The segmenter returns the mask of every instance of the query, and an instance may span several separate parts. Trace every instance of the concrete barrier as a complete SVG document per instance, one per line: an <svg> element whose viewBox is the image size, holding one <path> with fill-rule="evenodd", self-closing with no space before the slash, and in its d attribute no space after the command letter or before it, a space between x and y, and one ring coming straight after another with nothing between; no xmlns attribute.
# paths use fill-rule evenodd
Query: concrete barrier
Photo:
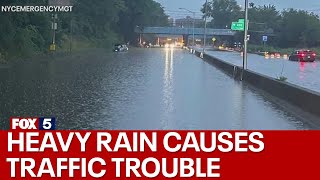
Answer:
<svg viewBox="0 0 320 180"><path fill-rule="evenodd" d="M221 69L226 73L231 76L236 77L234 78L238 78L240 77L240 73L238 72L241 72L240 68L237 66L227 62L225 62L215 57L211 56L207 54L203 54L203 58L202 59L215 66ZM201 58L201 52L197 51L196 50L196 55Z"/></svg>
<svg viewBox="0 0 320 180"><path fill-rule="evenodd" d="M320 117L320 93L311 90L289 83L281 81L249 70L242 71L242 67L237 66L206 54L205 53L202 59L217 67L237 79L240 79L243 72L243 80L256 87L268 93L289 103L297 107L318 117ZM199 56L200 52L196 51L195 55Z"/></svg>
<svg viewBox="0 0 320 180"><path fill-rule="evenodd" d="M272 78L249 70L245 70L243 75L243 79L247 82L265 91L274 96L284 100L302 109L315 115L320 117L320 93L289 83L280 81Z"/></svg>

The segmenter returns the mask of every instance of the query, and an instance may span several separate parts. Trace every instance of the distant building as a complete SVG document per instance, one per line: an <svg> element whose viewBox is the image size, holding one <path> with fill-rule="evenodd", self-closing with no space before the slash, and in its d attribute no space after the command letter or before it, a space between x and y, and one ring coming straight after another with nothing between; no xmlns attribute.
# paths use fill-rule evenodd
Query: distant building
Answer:
<svg viewBox="0 0 320 180"><path fill-rule="evenodd" d="M175 20L175 26L183 28L188 28L193 27L193 21L195 21L195 25L196 27L199 26L204 23L203 19L193 19L192 17L188 16L186 18L178 19Z"/></svg>
<svg viewBox="0 0 320 180"><path fill-rule="evenodd" d="M170 17L168 19L169 26L175 26L175 19Z"/></svg>

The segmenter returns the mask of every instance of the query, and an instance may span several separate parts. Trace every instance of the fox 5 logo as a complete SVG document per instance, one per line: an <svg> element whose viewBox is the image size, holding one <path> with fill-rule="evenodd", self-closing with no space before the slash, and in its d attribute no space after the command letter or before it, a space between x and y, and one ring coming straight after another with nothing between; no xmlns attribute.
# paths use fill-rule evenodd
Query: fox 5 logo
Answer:
<svg viewBox="0 0 320 180"><path fill-rule="evenodd" d="M54 117L48 118L44 117L38 118L39 117L31 118L24 118L18 117L20 118L11 118L11 130L55 130L56 128L56 120Z"/></svg>

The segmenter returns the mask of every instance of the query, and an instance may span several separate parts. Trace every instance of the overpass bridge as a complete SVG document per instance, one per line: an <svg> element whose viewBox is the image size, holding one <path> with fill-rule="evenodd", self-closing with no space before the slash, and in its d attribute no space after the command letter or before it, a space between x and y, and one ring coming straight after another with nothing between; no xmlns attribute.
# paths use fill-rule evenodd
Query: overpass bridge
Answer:
<svg viewBox="0 0 320 180"><path fill-rule="evenodd" d="M194 32L195 35L204 35L204 28L194 28L194 31L193 30L193 28L189 28L171 27L146 27L142 28L136 27L135 29L135 33L144 34L158 34L177 35L183 35L188 36L193 35L193 32ZM217 29L207 28L206 33L209 36L234 36L236 32L231 30L232 29Z"/></svg>
<svg viewBox="0 0 320 180"><path fill-rule="evenodd" d="M136 27L135 29L135 33L142 34L154 34L158 36L158 37L162 37L166 35L169 36L178 36L176 35L183 36L184 43L188 44L190 36L193 36L193 33L197 38L201 37L202 40L205 32L204 28L191 28L171 27ZM230 30L232 29L217 29L207 28L206 32L207 38L207 39L211 39L214 37L220 36L229 37L233 37L236 33L237 32ZM141 40L141 35L140 38Z"/></svg>

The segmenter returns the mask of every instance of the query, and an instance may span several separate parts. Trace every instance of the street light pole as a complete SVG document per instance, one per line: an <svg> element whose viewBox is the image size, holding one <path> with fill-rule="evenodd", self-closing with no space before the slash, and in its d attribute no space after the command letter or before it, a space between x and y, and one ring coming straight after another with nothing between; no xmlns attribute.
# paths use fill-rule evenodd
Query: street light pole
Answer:
<svg viewBox="0 0 320 180"><path fill-rule="evenodd" d="M50 47L51 52L52 51L55 51L56 49L56 34L57 24L56 22L57 18L57 14L52 14L52 43Z"/></svg>
<svg viewBox="0 0 320 180"><path fill-rule="evenodd" d="M139 46L141 46L142 42L142 37L141 32L142 30L140 26L136 25L136 28L140 30L139 37Z"/></svg>
<svg viewBox="0 0 320 180"><path fill-rule="evenodd" d="M193 12L193 42L192 46L196 45L195 44L195 12Z"/></svg>
<svg viewBox="0 0 320 180"><path fill-rule="evenodd" d="M244 49L243 64L243 68L244 70L246 66L247 69L247 52L248 46L247 48L248 44L248 28L249 24L248 15L248 7L249 3L247 2L250 0L245 0L245 25L244 40Z"/></svg>
<svg viewBox="0 0 320 180"><path fill-rule="evenodd" d="M195 43L195 12L189 10L185 8L179 8L179 9L188 11L189 12L193 14L193 46Z"/></svg>
<svg viewBox="0 0 320 180"><path fill-rule="evenodd" d="M206 0L205 5L205 18L204 33L204 37L203 50L203 54L205 51L206 41L206 37L207 23L207 1L209 0Z"/></svg>

